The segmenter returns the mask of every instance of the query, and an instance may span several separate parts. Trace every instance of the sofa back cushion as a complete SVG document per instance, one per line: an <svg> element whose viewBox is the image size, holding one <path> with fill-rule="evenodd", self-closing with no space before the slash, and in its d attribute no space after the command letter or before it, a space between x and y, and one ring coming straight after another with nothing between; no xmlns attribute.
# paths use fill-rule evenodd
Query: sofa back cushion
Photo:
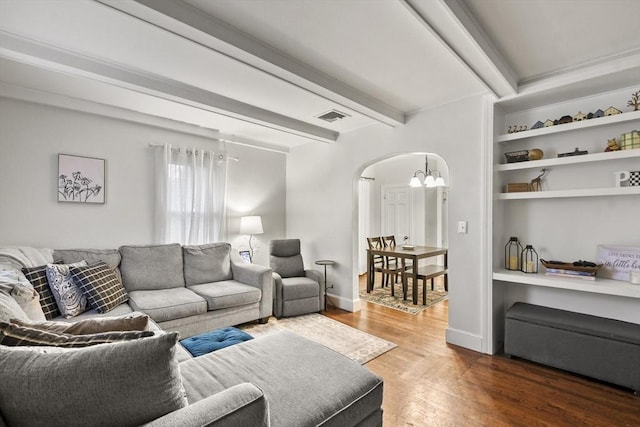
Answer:
<svg viewBox="0 0 640 427"><path fill-rule="evenodd" d="M167 244L165 245L121 246L119 250L122 258L120 266L123 284L127 291L167 289L185 286L183 271L183 263L182 250L180 244Z"/></svg>
<svg viewBox="0 0 640 427"><path fill-rule="evenodd" d="M104 262L110 268L114 270L118 268L121 261L121 257L120 252L116 249L55 249L53 253L53 259L60 260L65 264L69 264L78 262L84 260L90 265L100 261Z"/></svg>
<svg viewBox="0 0 640 427"><path fill-rule="evenodd" d="M141 425L187 405L178 364L174 356L177 342L177 333L169 333L135 340L70 349L47 347L14 347L0 346L0 379L0 411L7 425L51 425L52 421L57 425L74 426L109 425Z"/></svg>
<svg viewBox="0 0 640 427"><path fill-rule="evenodd" d="M184 277L187 286L233 279L230 259L231 245L228 243L213 243L204 245L190 246L183 246L184 268Z"/></svg>

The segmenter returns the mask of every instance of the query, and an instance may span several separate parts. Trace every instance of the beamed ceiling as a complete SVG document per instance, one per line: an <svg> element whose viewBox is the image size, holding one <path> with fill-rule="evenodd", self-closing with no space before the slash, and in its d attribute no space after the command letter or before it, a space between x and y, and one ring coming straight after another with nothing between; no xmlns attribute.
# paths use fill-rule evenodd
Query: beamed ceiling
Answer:
<svg viewBox="0 0 640 427"><path fill-rule="evenodd" d="M412 113L486 92L505 99L552 92L571 85L589 90L640 83L640 0L186 0L180 1L158 0L0 0L0 95L102 114L136 116L148 121L166 119L241 143L285 152L301 143L339 143L341 134L371 125L402 126ZM328 123L317 116L336 110L346 117Z"/></svg>

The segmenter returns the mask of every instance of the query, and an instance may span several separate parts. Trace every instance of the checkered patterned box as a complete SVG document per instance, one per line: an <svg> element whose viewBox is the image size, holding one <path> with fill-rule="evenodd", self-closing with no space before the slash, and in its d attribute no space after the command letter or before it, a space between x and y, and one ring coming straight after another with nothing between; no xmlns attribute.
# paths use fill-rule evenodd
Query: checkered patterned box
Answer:
<svg viewBox="0 0 640 427"><path fill-rule="evenodd" d="M636 130L629 132L625 133L620 136L620 145L622 150L635 149L640 148L640 132Z"/></svg>
<svg viewBox="0 0 640 427"><path fill-rule="evenodd" d="M630 174L629 182L629 186L640 186L640 171L631 171Z"/></svg>

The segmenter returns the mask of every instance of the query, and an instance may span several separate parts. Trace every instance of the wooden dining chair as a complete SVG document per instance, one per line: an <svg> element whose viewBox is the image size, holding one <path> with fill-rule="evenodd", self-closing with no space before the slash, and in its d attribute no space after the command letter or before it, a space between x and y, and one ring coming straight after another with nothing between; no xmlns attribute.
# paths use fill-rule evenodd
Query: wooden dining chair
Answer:
<svg viewBox="0 0 640 427"><path fill-rule="evenodd" d="M377 271L382 273L382 287L388 287L391 278L393 278L395 284L398 282L398 277L401 273L402 269L396 258L387 257L387 256L376 255L374 258L374 272ZM384 241L382 237L373 237L371 238L367 238L367 242L369 246L369 249L382 249L384 247Z"/></svg>
<svg viewBox="0 0 640 427"><path fill-rule="evenodd" d="M385 277L386 277L384 272L385 268L385 261L383 256L379 255L374 255L373 260L373 270L375 276L375 272L380 272L382 275L382 287L386 286L385 285ZM381 237L368 237L366 238L369 249L382 249L383 245ZM375 284L375 277L373 281Z"/></svg>

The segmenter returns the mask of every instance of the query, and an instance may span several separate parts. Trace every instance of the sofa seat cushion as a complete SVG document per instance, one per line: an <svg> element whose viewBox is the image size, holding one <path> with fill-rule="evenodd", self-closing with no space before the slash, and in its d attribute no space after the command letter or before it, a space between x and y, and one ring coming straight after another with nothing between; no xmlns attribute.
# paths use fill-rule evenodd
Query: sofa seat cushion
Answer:
<svg viewBox="0 0 640 427"><path fill-rule="evenodd" d="M306 277L291 277L291 278L282 278L283 287L282 291L284 300L291 300L318 297L320 293L320 287L318 282Z"/></svg>
<svg viewBox="0 0 640 427"><path fill-rule="evenodd" d="M176 288L174 289L142 290L129 292L129 303L133 310L143 312L156 322L160 322L202 314L207 311L207 303L205 299L185 288Z"/></svg>
<svg viewBox="0 0 640 427"><path fill-rule="evenodd" d="M190 286L187 288L203 298L207 301L208 310L210 311L246 305L259 302L261 298L261 289L232 280L223 281Z"/></svg>
<svg viewBox="0 0 640 427"><path fill-rule="evenodd" d="M288 331L281 331L217 351L181 363L180 368L188 401L192 404L210 395L244 382L251 382L264 391L270 408L271 425L280 427L310 425L337 426L356 425L381 408L383 383L381 379L356 362L326 347ZM308 403L312 398L313 404Z"/></svg>

